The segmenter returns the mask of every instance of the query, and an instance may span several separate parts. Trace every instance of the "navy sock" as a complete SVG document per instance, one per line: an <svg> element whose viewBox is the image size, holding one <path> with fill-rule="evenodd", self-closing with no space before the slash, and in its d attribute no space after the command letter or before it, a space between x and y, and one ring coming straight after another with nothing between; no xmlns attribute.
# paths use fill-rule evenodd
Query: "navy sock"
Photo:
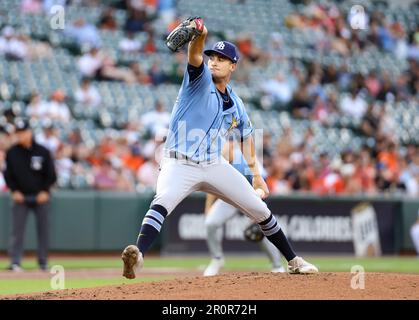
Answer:
<svg viewBox="0 0 419 320"><path fill-rule="evenodd" d="M283 231L280 228L274 216L271 214L269 218L259 224L264 234L268 239L270 241L274 244L283 255L288 262L297 256L296 255Z"/></svg>
<svg viewBox="0 0 419 320"><path fill-rule="evenodd" d="M158 235L160 231L163 224L164 220L167 215L167 210L163 206L159 205L152 205L146 214L143 220L139 235L137 239L137 246L140 252L144 255Z"/></svg>

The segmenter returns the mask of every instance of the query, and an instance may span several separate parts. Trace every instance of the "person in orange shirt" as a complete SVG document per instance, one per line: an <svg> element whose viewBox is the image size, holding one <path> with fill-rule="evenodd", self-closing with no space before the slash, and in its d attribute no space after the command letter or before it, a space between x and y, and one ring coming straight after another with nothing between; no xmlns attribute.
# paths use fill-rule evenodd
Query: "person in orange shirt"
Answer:
<svg viewBox="0 0 419 320"><path fill-rule="evenodd" d="M392 176L392 180L394 180L398 178L399 167L398 162L398 156L395 143L389 141L383 151L379 152L378 157L377 157L379 162L384 165L386 169L387 169L391 172Z"/></svg>

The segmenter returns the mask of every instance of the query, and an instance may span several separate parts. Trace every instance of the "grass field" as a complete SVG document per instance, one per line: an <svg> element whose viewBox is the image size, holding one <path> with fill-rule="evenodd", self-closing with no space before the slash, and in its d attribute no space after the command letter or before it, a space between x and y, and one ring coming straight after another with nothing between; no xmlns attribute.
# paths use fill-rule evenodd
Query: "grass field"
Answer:
<svg viewBox="0 0 419 320"><path fill-rule="evenodd" d="M80 277L76 274L72 276L66 276L65 285L66 289L102 286L106 285L131 283L147 281L155 281L176 278L178 274L170 272L170 268L183 269L184 273L199 274L208 262L208 257L150 257L145 260L145 270L167 270L159 275L150 275L129 281L117 275L121 266L121 260L117 257L115 258L51 258L49 266L62 265L68 272L84 270L88 272L93 272L98 269L115 269L113 275L102 277ZM313 256L306 259L317 265L321 272L350 272L353 265L361 265L366 272L386 272L419 273L419 259L415 257L393 257L371 258L337 257L323 257ZM51 290L49 274L41 277L35 275L31 277L31 272L22 272L15 277L6 271L0 271L0 295L22 293L47 291ZM224 271L270 271L270 265L265 257L249 257L227 256ZM34 259L27 259L23 264L23 268L28 271L34 271L38 268ZM6 259L0 259L0 269L5 269L9 263Z"/></svg>

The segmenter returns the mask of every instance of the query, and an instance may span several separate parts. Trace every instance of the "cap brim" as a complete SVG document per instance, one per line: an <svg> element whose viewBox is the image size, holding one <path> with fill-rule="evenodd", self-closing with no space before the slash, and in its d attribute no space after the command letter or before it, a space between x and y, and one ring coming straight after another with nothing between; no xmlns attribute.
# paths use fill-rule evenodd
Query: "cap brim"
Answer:
<svg viewBox="0 0 419 320"><path fill-rule="evenodd" d="M209 55L216 53L214 54L218 54L225 57L234 63L237 63L237 61L232 60L232 59L221 51L214 50L212 49L208 49L210 50L205 50L204 53L206 56L211 56Z"/></svg>

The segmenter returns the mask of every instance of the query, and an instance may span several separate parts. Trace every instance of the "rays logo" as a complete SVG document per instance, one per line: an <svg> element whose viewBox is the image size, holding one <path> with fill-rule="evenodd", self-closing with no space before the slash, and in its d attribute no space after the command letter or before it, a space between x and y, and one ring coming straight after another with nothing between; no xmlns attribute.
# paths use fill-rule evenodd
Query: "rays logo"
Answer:
<svg viewBox="0 0 419 320"><path fill-rule="evenodd" d="M224 42L220 41L221 42L216 43L215 47L218 49L222 50L226 47L225 46Z"/></svg>
<svg viewBox="0 0 419 320"><path fill-rule="evenodd" d="M232 131L231 130L236 128L238 125L238 121L233 115L232 120L229 130L228 128L228 131Z"/></svg>

